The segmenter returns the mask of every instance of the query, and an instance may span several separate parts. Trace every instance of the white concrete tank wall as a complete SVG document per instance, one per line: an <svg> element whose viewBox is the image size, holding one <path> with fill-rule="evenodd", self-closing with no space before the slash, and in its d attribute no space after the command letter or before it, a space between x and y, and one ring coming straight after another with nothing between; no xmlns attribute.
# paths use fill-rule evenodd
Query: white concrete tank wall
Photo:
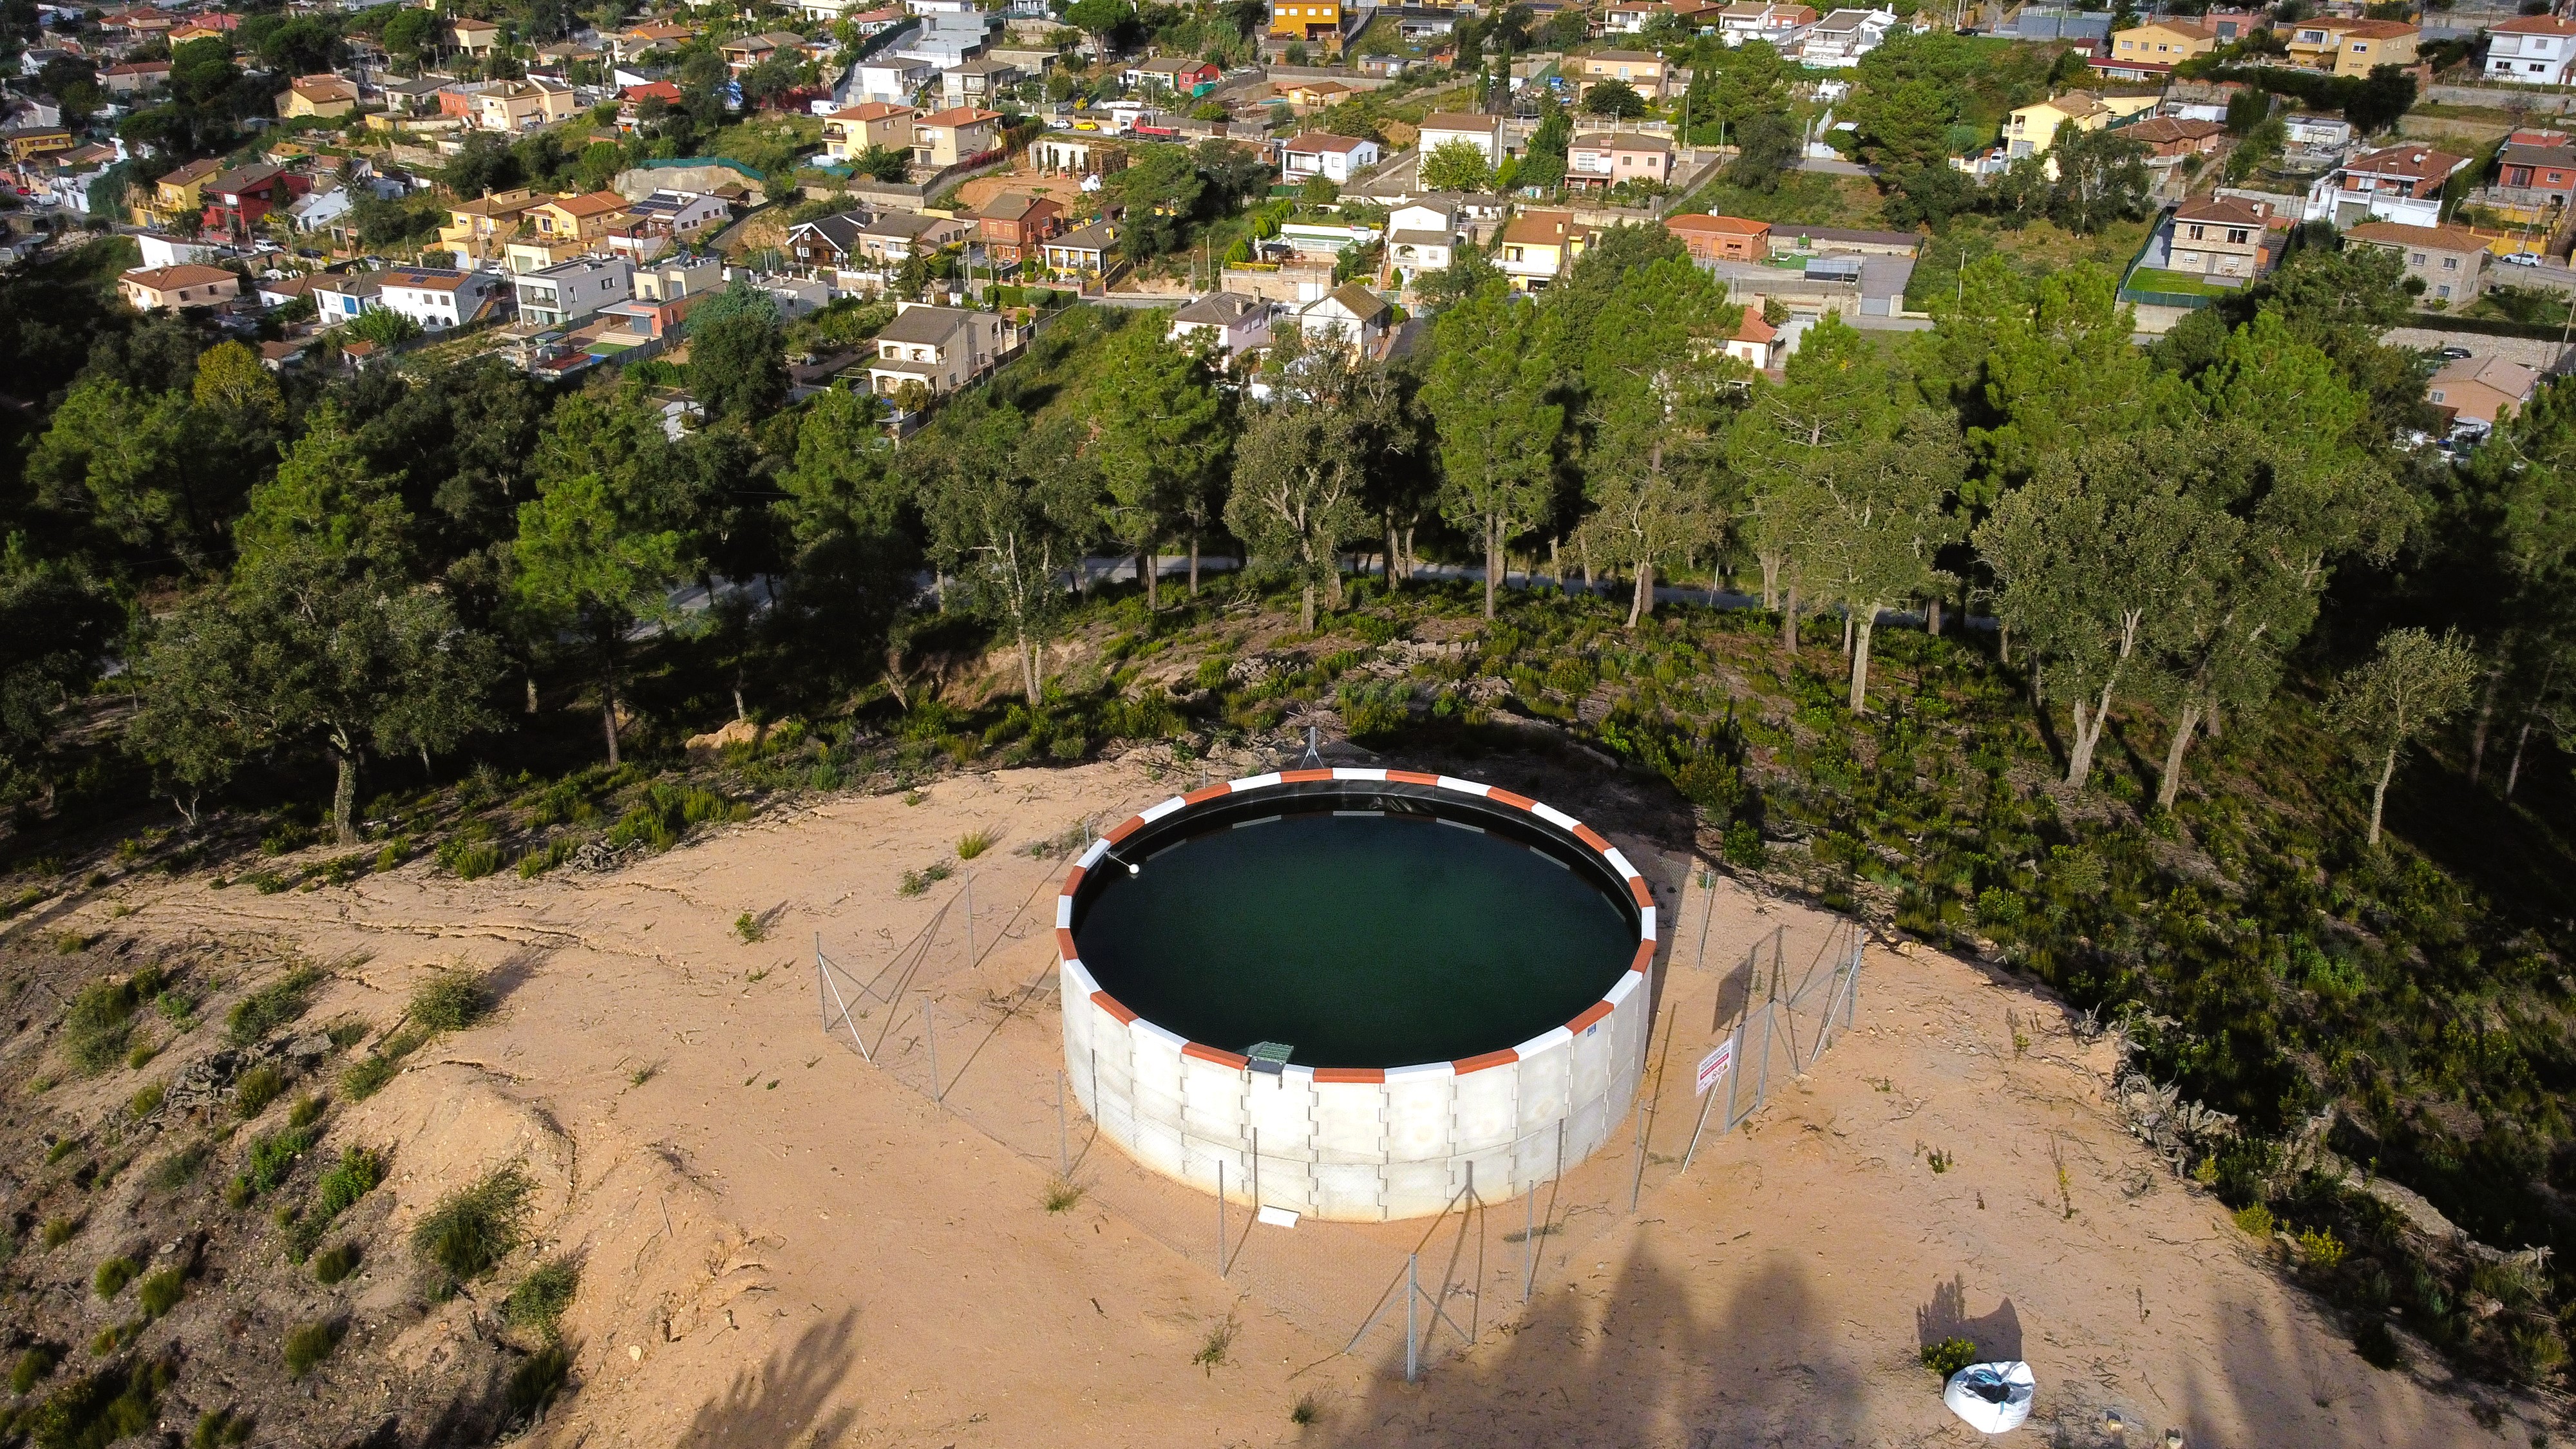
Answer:
<svg viewBox="0 0 2576 1449"><path fill-rule="evenodd" d="M1655 909L1644 881L1620 852L1582 824L1537 802L1471 782L1401 771L1338 769L1283 772L1219 785L1165 802L1113 830L1084 854L1065 882L1056 913L1062 1012L1069 1081L1102 1133L1146 1166L1208 1192L1222 1187L1228 1198L1327 1219L1370 1221L1438 1214L1470 1183L1491 1203L1546 1183L1602 1146L1625 1114L1642 1079L1653 993L1646 989L1656 943ZM1185 1040L1130 1011L1101 989L1080 961L1071 931L1074 896L1084 876L1118 840L1179 809L1227 795L1323 781L1409 784L1474 795L1533 813L1599 854L1626 881L1642 922L1631 966L1601 1000L1569 1022L1514 1047L1467 1059L1384 1069L1288 1067L1258 1071L1244 1056Z"/></svg>

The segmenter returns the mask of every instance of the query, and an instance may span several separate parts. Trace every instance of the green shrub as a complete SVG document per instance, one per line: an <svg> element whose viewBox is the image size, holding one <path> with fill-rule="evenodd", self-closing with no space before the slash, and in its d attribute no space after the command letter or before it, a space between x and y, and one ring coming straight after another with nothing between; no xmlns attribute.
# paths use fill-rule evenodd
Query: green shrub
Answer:
<svg viewBox="0 0 2576 1449"><path fill-rule="evenodd" d="M509 1326L534 1334L549 1344L559 1339L560 1318L573 1302L580 1281L580 1265L569 1259L556 1259L537 1268L515 1286L503 1305L501 1317Z"/></svg>
<svg viewBox="0 0 2576 1449"><path fill-rule="evenodd" d="M1767 863L1767 851L1758 828L1749 820L1738 819L1728 825L1723 835L1722 854L1728 864L1741 868L1758 868Z"/></svg>
<svg viewBox="0 0 2576 1449"><path fill-rule="evenodd" d="M317 1132L310 1124L302 1127L291 1127L254 1139L243 1172L235 1178L227 1198L233 1207L242 1207L258 1197L274 1191L283 1184L302 1155L312 1147Z"/></svg>
<svg viewBox="0 0 2576 1449"><path fill-rule="evenodd" d="M201 1415L190 1439L190 1449L232 1449L247 1442L255 1430L255 1421L251 1416L237 1414L228 1408L207 1411Z"/></svg>
<svg viewBox="0 0 2576 1449"><path fill-rule="evenodd" d="M290 1377L299 1379L330 1356L337 1348L345 1332L344 1326L335 1320L301 1325L288 1333L283 1346L283 1358Z"/></svg>
<svg viewBox="0 0 2576 1449"><path fill-rule="evenodd" d="M68 1057L83 1071L95 1073L113 1065L125 1055L128 1046L131 1017L140 1000L133 981L114 981L103 978L93 982L76 996L64 1016L62 1033Z"/></svg>
<svg viewBox="0 0 2576 1449"><path fill-rule="evenodd" d="M317 1280L324 1285L335 1285L347 1278L361 1260L361 1248L356 1242L343 1242L321 1252L312 1259L313 1271Z"/></svg>
<svg viewBox="0 0 2576 1449"><path fill-rule="evenodd" d="M504 1167L440 1200L414 1227L411 1238L414 1254L428 1274L433 1292L444 1298L462 1283L486 1277L519 1243L533 1183L516 1167Z"/></svg>
<svg viewBox="0 0 2576 1449"><path fill-rule="evenodd" d="M637 843L659 852L674 847L690 828L700 824L747 820L751 814L748 803L731 801L709 790L652 784L607 833L606 842L613 850Z"/></svg>
<svg viewBox="0 0 2576 1449"><path fill-rule="evenodd" d="M997 832L989 829L980 829L961 837L957 845L957 854L960 860L972 860L989 850L998 840Z"/></svg>
<svg viewBox="0 0 2576 1449"><path fill-rule="evenodd" d="M902 876L898 889L899 895L908 897L922 895L934 884L950 877L953 873L951 868L943 862L934 864L920 871L907 870Z"/></svg>
<svg viewBox="0 0 2576 1449"><path fill-rule="evenodd" d="M325 1219L336 1218L384 1180L386 1165L383 1157L372 1149L352 1144L344 1149L340 1160L315 1184L314 1211Z"/></svg>
<svg viewBox="0 0 2576 1449"><path fill-rule="evenodd" d="M238 1002L227 1016L227 1034L231 1045L238 1047L251 1045L301 1017L307 1008L312 990L325 976L317 967L303 966Z"/></svg>
<svg viewBox="0 0 2576 1449"><path fill-rule="evenodd" d="M237 1113L244 1121L255 1118L283 1093L287 1082L283 1073L275 1064L264 1063L243 1074L236 1084L235 1107Z"/></svg>
<svg viewBox="0 0 2576 1449"><path fill-rule="evenodd" d="M184 1275L180 1267L172 1266L157 1271L143 1278L138 1287L138 1306L148 1319L157 1319L165 1316L181 1302L185 1296Z"/></svg>
<svg viewBox="0 0 2576 1449"><path fill-rule="evenodd" d="M17 1421L16 1430L38 1449L101 1449L117 1440L149 1432L157 1422L160 1394L176 1379L176 1366L163 1360L128 1366L115 1364L65 1385Z"/></svg>
<svg viewBox="0 0 2576 1449"><path fill-rule="evenodd" d="M1920 1350L1920 1359L1924 1367L1938 1376L1944 1383L1965 1368L1979 1360L1979 1351L1976 1344L1964 1338L1950 1337L1925 1346Z"/></svg>
<svg viewBox="0 0 2576 1449"><path fill-rule="evenodd" d="M55 1217L47 1221L40 1230L40 1241L45 1250L50 1251L62 1245L78 1232L80 1224L76 1219L65 1217Z"/></svg>
<svg viewBox="0 0 2576 1449"><path fill-rule="evenodd" d="M97 1296L103 1299L114 1299L138 1273L138 1266L124 1256L113 1256L99 1263L94 1273L93 1284Z"/></svg>
<svg viewBox="0 0 2576 1449"><path fill-rule="evenodd" d="M40 1343L25 1350L17 1360L11 1372L10 1385L13 1392L22 1395L30 1392L37 1383L52 1372L63 1355L59 1346Z"/></svg>
<svg viewBox="0 0 2576 1449"><path fill-rule="evenodd" d="M378 1053L352 1065L343 1072L340 1083L344 1095L351 1101L363 1100L390 1082L399 1070L398 1061Z"/></svg>
<svg viewBox="0 0 2576 1449"><path fill-rule="evenodd" d="M516 864L517 874L523 879L532 879L570 860L577 852L581 843L577 836L559 835L549 839L543 847L524 853Z"/></svg>
<svg viewBox="0 0 2576 1449"><path fill-rule="evenodd" d="M409 1019L426 1032L461 1031L473 1025L490 1011L490 999L479 975L470 969L459 967L437 971L413 991L408 1010Z"/></svg>
<svg viewBox="0 0 2576 1449"><path fill-rule="evenodd" d="M2302 1229L2297 1236L2303 1262L2320 1271L2331 1271L2343 1261L2347 1250L2345 1246L2330 1229Z"/></svg>
<svg viewBox="0 0 2576 1449"><path fill-rule="evenodd" d="M2270 1238L2275 1228L2275 1219L2269 1208L2257 1202L2233 1213L2233 1220L2240 1229L2258 1238Z"/></svg>
<svg viewBox="0 0 2576 1449"><path fill-rule="evenodd" d="M504 1399L511 1418L520 1421L534 1418L548 1406L568 1381L571 1364L571 1353L561 1344L550 1343L521 1361L513 1371L505 1387Z"/></svg>

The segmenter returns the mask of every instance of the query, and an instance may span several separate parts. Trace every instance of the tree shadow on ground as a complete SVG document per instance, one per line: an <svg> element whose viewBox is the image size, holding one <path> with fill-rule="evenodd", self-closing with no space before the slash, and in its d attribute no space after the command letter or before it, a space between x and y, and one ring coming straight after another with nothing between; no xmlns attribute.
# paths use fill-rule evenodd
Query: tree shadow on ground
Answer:
<svg viewBox="0 0 2576 1449"><path fill-rule="evenodd" d="M678 1449L776 1449L789 1444L830 1445L841 1441L857 1421L857 1409L829 1402L845 1381L854 1359L859 1317L853 1308L807 1326L791 1346L772 1354L764 1364L739 1370L724 1393L700 1406L688 1429L674 1441Z"/></svg>
<svg viewBox="0 0 2576 1449"><path fill-rule="evenodd" d="M1713 1316L1692 1309L1683 1272L1638 1246L1620 1262L1541 1291L1525 1317L1465 1356L1432 1363L1419 1384L1403 1383L1400 1341L1378 1364L1379 1376L1359 1397L1332 1410L1316 1442L1329 1446L1602 1444L1619 1445L1686 1443L1696 1449L1748 1443L1849 1441L1860 1431L1861 1373L1831 1344L1841 1327L1811 1290L1806 1269L1785 1253L1766 1256Z"/></svg>

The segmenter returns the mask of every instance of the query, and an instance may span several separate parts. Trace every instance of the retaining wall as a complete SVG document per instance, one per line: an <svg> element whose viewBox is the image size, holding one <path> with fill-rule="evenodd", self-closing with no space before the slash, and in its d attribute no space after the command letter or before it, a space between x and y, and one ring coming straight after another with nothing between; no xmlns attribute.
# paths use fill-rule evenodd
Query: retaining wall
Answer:
<svg viewBox="0 0 2576 1449"><path fill-rule="evenodd" d="M1338 768L1287 772L1234 781L1165 801L1109 832L1080 858L1058 897L1056 921L1068 1080L1103 1134L1157 1172L1239 1202L1334 1220L1376 1221L1436 1214L1471 1180L1484 1202L1501 1201L1549 1181L1602 1146L1624 1116L1641 1078L1651 1022L1656 912L1647 884L1622 853L1591 829L1546 805L1475 782L1402 771ZM1629 968L1603 998L1570 1021L1517 1045L1466 1059L1381 1069L1287 1067L1261 1071L1240 1054L1186 1040L1129 1010L1104 991L1080 961L1070 928L1080 881L1120 839L1190 806L1221 797L1325 782L1425 787L1523 811L1598 856L1626 883L1640 918L1639 942Z"/></svg>

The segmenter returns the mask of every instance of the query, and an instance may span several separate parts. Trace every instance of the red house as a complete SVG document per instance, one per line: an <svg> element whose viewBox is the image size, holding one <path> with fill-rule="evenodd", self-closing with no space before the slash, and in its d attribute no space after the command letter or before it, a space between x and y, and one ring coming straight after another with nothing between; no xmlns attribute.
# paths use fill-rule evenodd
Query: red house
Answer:
<svg viewBox="0 0 2576 1449"><path fill-rule="evenodd" d="M1063 207L1053 200L1017 193L1003 192L993 197L972 215L987 252L997 263L1014 264L1033 254L1062 227Z"/></svg>
<svg viewBox="0 0 2576 1449"><path fill-rule="evenodd" d="M256 165L229 170L203 183L199 192L204 205L201 221L202 230L245 242L269 213L283 209L310 188L310 180L273 165Z"/></svg>

